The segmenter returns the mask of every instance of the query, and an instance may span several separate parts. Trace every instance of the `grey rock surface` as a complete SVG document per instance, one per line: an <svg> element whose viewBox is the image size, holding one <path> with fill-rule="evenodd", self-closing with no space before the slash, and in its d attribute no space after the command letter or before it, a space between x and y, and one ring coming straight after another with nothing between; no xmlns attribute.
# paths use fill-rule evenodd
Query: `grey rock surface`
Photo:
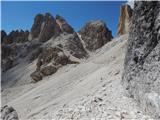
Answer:
<svg viewBox="0 0 160 120"><path fill-rule="evenodd" d="M41 73L45 76L51 75L57 71L57 68L55 66L49 65L51 66L46 66L41 69Z"/></svg>
<svg viewBox="0 0 160 120"><path fill-rule="evenodd" d="M123 84L129 92L131 96L132 97L137 100L137 101L143 110L145 112L149 114L155 119L160 119L160 2L158 1L148 1L146 2L135 2L132 20L132 24L130 33L129 34L129 38L127 51L125 59L124 68L123 80L122 81Z"/></svg>
<svg viewBox="0 0 160 120"><path fill-rule="evenodd" d="M18 115L16 111L13 107L8 107L10 106L6 105L5 106L1 108L1 119L4 120L19 120L18 117Z"/></svg>
<svg viewBox="0 0 160 120"><path fill-rule="evenodd" d="M35 81L33 82L37 82L41 80L42 80L42 73L41 75L40 71L36 71L34 72L29 76Z"/></svg>
<svg viewBox="0 0 160 120"><path fill-rule="evenodd" d="M87 49L90 51L93 51L101 47L108 42L111 41L112 37L113 39L111 31L108 29L106 25L103 21L97 20L98 21L93 21L86 23L87 24L83 27L81 29L79 32L79 33L81 36L81 37L85 44Z"/></svg>

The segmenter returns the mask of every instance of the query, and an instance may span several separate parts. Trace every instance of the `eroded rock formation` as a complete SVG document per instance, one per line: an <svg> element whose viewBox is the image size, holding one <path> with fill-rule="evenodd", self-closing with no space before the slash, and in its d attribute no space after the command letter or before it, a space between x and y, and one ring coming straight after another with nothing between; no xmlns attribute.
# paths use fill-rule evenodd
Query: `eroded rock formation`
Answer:
<svg viewBox="0 0 160 120"><path fill-rule="evenodd" d="M123 84L129 92L131 96L132 97L137 100L139 104L144 111L145 112L149 113L155 119L160 119L160 2L158 1L145 1L141 2L135 2L133 14L132 19L132 24L131 29L129 35L128 47L124 65Z"/></svg>
<svg viewBox="0 0 160 120"><path fill-rule="evenodd" d="M117 35L122 35L129 32L131 24L131 19L133 10L132 9L129 5L125 4L126 5L122 5L121 7L119 20L117 32Z"/></svg>
<svg viewBox="0 0 160 120"><path fill-rule="evenodd" d="M108 42L111 41L112 37L112 35L111 31L107 28L106 24L102 21L93 21L86 23L86 24L79 32L80 35L85 44L86 48L90 51L93 51L101 47Z"/></svg>

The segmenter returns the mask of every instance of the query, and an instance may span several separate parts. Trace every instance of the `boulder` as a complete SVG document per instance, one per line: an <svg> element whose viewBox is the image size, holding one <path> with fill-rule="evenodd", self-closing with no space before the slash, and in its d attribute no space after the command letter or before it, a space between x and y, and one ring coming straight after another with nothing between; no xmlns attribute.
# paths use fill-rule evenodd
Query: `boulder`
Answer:
<svg viewBox="0 0 160 120"><path fill-rule="evenodd" d="M131 23L132 14L133 10L132 9L129 5L125 4L126 5L122 5L121 7L119 20L117 32L117 35L122 35L128 33L130 29Z"/></svg>
<svg viewBox="0 0 160 120"><path fill-rule="evenodd" d="M86 23L87 24L83 27L82 28L79 32L80 35L85 44L86 48L90 51L93 51L101 47L108 42L111 41L112 37L113 39L111 31L107 28L106 24L102 21L98 20L99 21L93 21Z"/></svg>
<svg viewBox="0 0 160 120"><path fill-rule="evenodd" d="M40 69L42 70L40 70L44 77L45 76L51 75L57 71L57 68L54 66L53 66L49 65L51 66L46 66L42 68Z"/></svg>
<svg viewBox="0 0 160 120"><path fill-rule="evenodd" d="M8 107L10 106L6 105L5 106L1 108L1 119L4 120L19 120L18 115L16 111L13 107Z"/></svg>
<svg viewBox="0 0 160 120"><path fill-rule="evenodd" d="M134 7L132 19L132 24L131 29L129 33L128 45L124 66L124 70L122 83L128 91L129 92L131 97L132 97L136 100L143 111L149 114L154 118L152 119L160 119L160 2L158 1L136 1L134 5Z"/></svg>
<svg viewBox="0 0 160 120"><path fill-rule="evenodd" d="M37 82L41 80L42 80L42 76L40 72L41 71L37 71L33 72L30 76L35 82Z"/></svg>

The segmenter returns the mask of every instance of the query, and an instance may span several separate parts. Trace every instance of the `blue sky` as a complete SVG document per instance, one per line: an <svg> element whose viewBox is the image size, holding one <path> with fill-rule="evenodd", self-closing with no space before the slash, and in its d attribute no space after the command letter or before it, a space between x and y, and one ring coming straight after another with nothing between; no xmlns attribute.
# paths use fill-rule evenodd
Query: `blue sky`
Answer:
<svg viewBox="0 0 160 120"><path fill-rule="evenodd" d="M124 1L105 1L89 2L85 1L75 2L54 1L36 2L37 1L20 2L16 1L12 2L7 1L3 1L1 5L2 17L1 15L2 20L1 29L4 29L7 33L13 30L20 29L26 30L30 30L34 20L35 15L39 13L43 13L50 12L54 17L57 13L58 14L64 17L73 28L77 31L88 21L93 20L102 20L106 23L108 27L112 32L112 33L115 37L117 28L120 11L120 6L126 2Z"/></svg>

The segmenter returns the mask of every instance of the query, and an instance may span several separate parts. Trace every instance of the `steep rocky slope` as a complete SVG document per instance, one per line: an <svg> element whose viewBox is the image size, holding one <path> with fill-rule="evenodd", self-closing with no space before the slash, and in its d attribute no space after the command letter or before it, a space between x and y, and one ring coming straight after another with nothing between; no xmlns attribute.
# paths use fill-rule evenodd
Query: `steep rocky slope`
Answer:
<svg viewBox="0 0 160 120"><path fill-rule="evenodd" d="M30 79L29 72L34 71L36 62L25 65L24 66L20 65L8 71L6 71L11 73L6 74L13 80L15 80L13 85L2 90L2 105L7 104L14 107L17 112L20 119L24 120L25 119L83 119L122 119L146 119L150 116L144 116L132 98L128 98L125 89L120 85L123 67L123 63L124 59L125 51L128 35L125 35L115 39L94 52L87 60L79 60L80 64L75 64L67 65L62 67L54 74L50 76L42 78L45 79L36 83L32 83L26 84L21 82ZM15 82L18 75L20 82Z"/></svg>
<svg viewBox="0 0 160 120"><path fill-rule="evenodd" d="M137 100L143 111L148 113L153 116L154 119L160 119L160 2L156 1L152 2L151 1L149 2L135 2L132 20L132 25L131 30L129 34L129 41L124 65L123 84L125 85L131 96L132 97Z"/></svg>
<svg viewBox="0 0 160 120"><path fill-rule="evenodd" d="M121 8L120 13L118 26L117 31L117 35L122 35L129 32L131 24L131 19L133 10L132 9L129 5L125 4L126 5L122 5Z"/></svg>

